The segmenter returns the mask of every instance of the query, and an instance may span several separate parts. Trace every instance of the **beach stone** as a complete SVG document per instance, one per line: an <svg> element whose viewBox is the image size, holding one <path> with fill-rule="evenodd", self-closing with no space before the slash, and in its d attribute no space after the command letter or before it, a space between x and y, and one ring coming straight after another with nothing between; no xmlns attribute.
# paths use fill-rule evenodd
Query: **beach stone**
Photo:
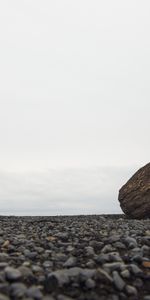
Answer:
<svg viewBox="0 0 150 300"><path fill-rule="evenodd" d="M38 287L34 286L30 287L27 291L27 296L28 296L37 300L43 299L41 298L43 297L42 293Z"/></svg>
<svg viewBox="0 0 150 300"><path fill-rule="evenodd" d="M113 280L114 284L119 291L122 291L125 286L125 282L121 277L117 271L113 271Z"/></svg>
<svg viewBox="0 0 150 300"><path fill-rule="evenodd" d="M20 271L19 270L12 267L6 267L5 270L6 279L9 281L16 281L20 279L21 277L22 276Z"/></svg>
<svg viewBox="0 0 150 300"><path fill-rule="evenodd" d="M76 257L72 256L70 257L69 257L65 263L62 265L65 267L74 267L76 264Z"/></svg>
<svg viewBox="0 0 150 300"><path fill-rule="evenodd" d="M25 284L21 283L14 283L10 285L12 286L10 288L11 294L11 296L15 298L16 300L16 298L20 298L24 296L27 290L27 286L26 288Z"/></svg>
<svg viewBox="0 0 150 300"><path fill-rule="evenodd" d="M95 288L95 281L93 279L89 278L88 278L85 283L85 284L88 289L92 289Z"/></svg>
<svg viewBox="0 0 150 300"><path fill-rule="evenodd" d="M5 295L1 293L0 294L0 300L9 300L10 298Z"/></svg>
<svg viewBox="0 0 150 300"><path fill-rule="evenodd" d="M140 219L148 217L150 217L150 163L148 163L148 164L138 170L127 182L119 191L119 195L118 199L120 203L120 205L124 213L128 216L134 218Z"/></svg>
<svg viewBox="0 0 150 300"><path fill-rule="evenodd" d="M134 287L130 285L126 285L126 290L128 295L137 295L137 289Z"/></svg>
<svg viewBox="0 0 150 300"><path fill-rule="evenodd" d="M130 274L129 270L126 269L121 272L121 276L124 278L130 278Z"/></svg>

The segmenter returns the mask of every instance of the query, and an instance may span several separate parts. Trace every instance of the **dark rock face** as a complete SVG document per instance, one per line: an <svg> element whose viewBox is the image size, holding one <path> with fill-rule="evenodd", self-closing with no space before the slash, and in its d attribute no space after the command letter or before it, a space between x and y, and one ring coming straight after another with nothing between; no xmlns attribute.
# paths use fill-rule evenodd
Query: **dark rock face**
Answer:
<svg viewBox="0 0 150 300"><path fill-rule="evenodd" d="M138 218L138 219L150 217L150 163L149 163L143 167L136 172L129 180L120 190L119 193L119 197L118 199L120 203L120 205L124 213L128 216L134 218Z"/></svg>

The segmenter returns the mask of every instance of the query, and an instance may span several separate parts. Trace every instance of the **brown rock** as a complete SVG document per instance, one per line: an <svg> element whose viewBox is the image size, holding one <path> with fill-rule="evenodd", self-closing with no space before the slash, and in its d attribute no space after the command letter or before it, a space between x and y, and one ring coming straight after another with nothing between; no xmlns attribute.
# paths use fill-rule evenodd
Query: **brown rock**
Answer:
<svg viewBox="0 0 150 300"><path fill-rule="evenodd" d="M138 218L138 219L150 217L150 163L149 163L143 167L136 172L129 180L120 190L119 193L119 197L118 199L120 203L120 205L124 213L128 216L134 218Z"/></svg>

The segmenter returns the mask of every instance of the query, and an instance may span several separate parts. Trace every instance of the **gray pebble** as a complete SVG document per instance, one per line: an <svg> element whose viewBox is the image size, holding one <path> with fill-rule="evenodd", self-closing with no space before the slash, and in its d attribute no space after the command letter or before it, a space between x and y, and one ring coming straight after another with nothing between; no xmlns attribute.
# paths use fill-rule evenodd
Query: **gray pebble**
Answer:
<svg viewBox="0 0 150 300"><path fill-rule="evenodd" d="M115 250L112 246L111 244L108 244L104 246L101 251L103 253L113 252Z"/></svg>
<svg viewBox="0 0 150 300"><path fill-rule="evenodd" d="M137 247L137 242L135 238L129 236L125 238L125 243L126 241L127 245L131 247L131 246L136 247Z"/></svg>
<svg viewBox="0 0 150 300"><path fill-rule="evenodd" d="M120 291L122 291L125 286L125 283L123 279L122 279L117 271L113 271L113 281L116 288Z"/></svg>
<svg viewBox="0 0 150 300"><path fill-rule="evenodd" d="M43 262L43 267L46 268L52 268L53 266L53 262L48 260Z"/></svg>
<svg viewBox="0 0 150 300"><path fill-rule="evenodd" d="M16 300L16 298L20 298L24 296L27 290L27 286L26 288L25 284L21 283L15 283L11 284L11 285L10 289L12 297L14 297Z"/></svg>
<svg viewBox="0 0 150 300"><path fill-rule="evenodd" d="M123 278L130 278L130 274L129 270L126 269L124 270L120 273Z"/></svg>
<svg viewBox="0 0 150 300"><path fill-rule="evenodd" d="M115 270L121 270L125 268L125 267L124 263L120 262L113 262L111 263L107 263L103 264L103 268L106 270L110 271L111 272Z"/></svg>
<svg viewBox="0 0 150 300"><path fill-rule="evenodd" d="M94 280L90 278L88 278L85 283L85 284L88 289L91 289L95 288L95 284L96 285Z"/></svg>
<svg viewBox="0 0 150 300"><path fill-rule="evenodd" d="M70 257L69 257L65 263L62 265L65 267L74 267L76 265L76 261L77 261L76 257L72 256Z"/></svg>
<svg viewBox="0 0 150 300"><path fill-rule="evenodd" d="M94 248L91 246L89 246L85 248L86 254L88 257L93 257L95 254Z"/></svg>
<svg viewBox="0 0 150 300"><path fill-rule="evenodd" d="M26 295L27 293L27 297L28 296L37 300L38 300L42 299L43 295L39 288L35 286L33 286L28 289Z"/></svg>
<svg viewBox="0 0 150 300"><path fill-rule="evenodd" d="M62 294L60 294L57 296L57 300L73 300L73 298L67 296Z"/></svg>
<svg viewBox="0 0 150 300"><path fill-rule="evenodd" d="M134 264L130 264L129 267L131 271L134 275L138 275L138 274L142 273L142 271L138 266Z"/></svg>
<svg viewBox="0 0 150 300"><path fill-rule="evenodd" d="M128 295L137 295L137 289L134 287L130 285L126 285L126 291Z"/></svg>
<svg viewBox="0 0 150 300"><path fill-rule="evenodd" d="M52 290L56 287L61 287L65 284L68 284L69 282L69 277L66 271L64 270L56 270L58 271L51 272L48 276L47 280L48 286L49 289Z"/></svg>
<svg viewBox="0 0 150 300"><path fill-rule="evenodd" d="M6 267L4 271L5 271L6 279L9 281L16 281L20 279L21 277L21 272L19 270L12 267Z"/></svg>
<svg viewBox="0 0 150 300"><path fill-rule="evenodd" d="M1 293L0 294L0 300L8 300L11 299L7 296Z"/></svg>

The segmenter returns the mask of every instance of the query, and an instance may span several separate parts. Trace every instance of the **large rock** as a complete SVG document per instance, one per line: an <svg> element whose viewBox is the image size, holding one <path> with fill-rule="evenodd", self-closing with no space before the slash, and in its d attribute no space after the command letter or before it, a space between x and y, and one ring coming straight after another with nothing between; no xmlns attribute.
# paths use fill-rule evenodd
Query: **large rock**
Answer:
<svg viewBox="0 0 150 300"><path fill-rule="evenodd" d="M119 198L120 205L123 211L127 216L140 219L141 218L145 218L150 217L150 163L149 163L137 171L121 189L120 188L119 194Z"/></svg>

